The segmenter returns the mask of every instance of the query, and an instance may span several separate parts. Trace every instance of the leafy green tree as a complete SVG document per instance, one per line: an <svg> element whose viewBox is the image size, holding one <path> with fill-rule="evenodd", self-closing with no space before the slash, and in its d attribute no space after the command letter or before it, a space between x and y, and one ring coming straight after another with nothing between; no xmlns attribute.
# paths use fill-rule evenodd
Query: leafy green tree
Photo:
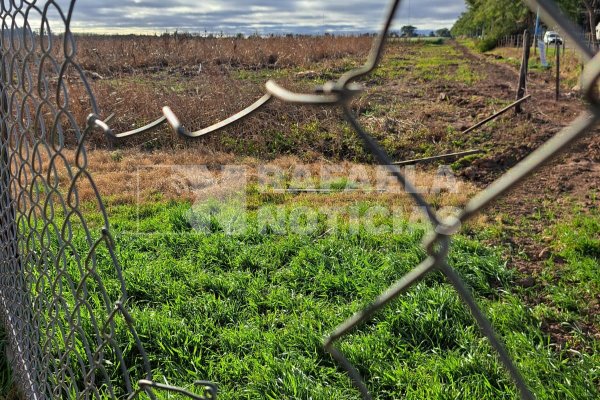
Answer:
<svg viewBox="0 0 600 400"><path fill-rule="evenodd" d="M411 25L406 25L401 28L401 35L405 37L414 37L416 33L416 30L417 28Z"/></svg>
<svg viewBox="0 0 600 400"><path fill-rule="evenodd" d="M443 28L435 31L436 36L441 37L451 37L451 33L449 29L445 28Z"/></svg>
<svg viewBox="0 0 600 400"><path fill-rule="evenodd" d="M508 0L465 0L467 9L456 22L451 31L454 36L463 35L480 37L492 47L496 44L497 40L506 35L522 33L524 29L531 29L533 24L533 15L522 1ZM600 0L556 0L557 4L561 9L573 22L589 29L590 32L594 33L600 14ZM593 33L592 40L597 49L597 41Z"/></svg>
<svg viewBox="0 0 600 400"><path fill-rule="evenodd" d="M466 0L467 9L452 28L451 32L453 36L458 36L462 35L479 37L483 39L481 49L488 50L496 46L498 40L502 37L506 35L522 33L524 29L531 29L534 21L533 15L522 1L508 0Z"/></svg>
<svg viewBox="0 0 600 400"><path fill-rule="evenodd" d="M600 10L600 0L580 0L581 3L586 12L590 30L592 39L593 48L598 50L598 44L595 32L596 27L598 19L598 14Z"/></svg>
<svg viewBox="0 0 600 400"><path fill-rule="evenodd" d="M564 13L574 22L581 25L585 22L583 17L584 15L582 12L582 0L556 0L557 4Z"/></svg>

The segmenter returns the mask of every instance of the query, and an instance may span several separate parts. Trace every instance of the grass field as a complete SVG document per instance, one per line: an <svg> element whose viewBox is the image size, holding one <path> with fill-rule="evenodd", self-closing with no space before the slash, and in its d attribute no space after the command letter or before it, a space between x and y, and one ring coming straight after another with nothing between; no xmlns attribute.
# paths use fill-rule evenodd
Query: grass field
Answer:
<svg viewBox="0 0 600 400"><path fill-rule="evenodd" d="M116 206L109 210L130 299L128 304L158 380L186 387L199 378L217 382L221 399L266 398L359 398L348 378L321 349L322 338L339 323L374 299L382 290L425 258L420 244L427 227L402 223L403 233L378 235L361 230L351 232L348 223L341 222L336 234L329 234L323 221L311 235L282 235L259 231L256 213L250 213L248 228L242 235L226 236L217 220L210 224L213 233L199 233L192 228L189 203L161 202L132 206ZM544 291L549 303L530 308L523 303L528 290L515 287L516 274L508 269L502 251L463 236L456 239L449 262L461 273L502 337L539 399L577 399L598 397L597 385L600 375L597 343L589 343L582 335L573 347L555 348L540 327L548 317L576 325L586 296L597 294L600 284L597 274L599 218L580 215L571 223L556 225L552 245L559 249L561 274L556 271L556 260L549 260L544 276L553 284ZM446 398L479 399L517 398L514 387L451 286L437 273L432 274L341 343L341 350L358 366L377 398ZM119 289L108 253L99 252L99 268L107 288ZM379 224L392 225L391 219L381 219ZM480 240L498 233L485 231Z"/></svg>
<svg viewBox="0 0 600 400"><path fill-rule="evenodd" d="M560 59L560 83L562 90L568 92L572 91L572 88L580 85L580 77L582 69L582 62L575 50L567 48L563 54L562 47L559 51ZM538 73L550 80L555 79L556 73L556 48L551 46L546 49L547 68L542 67L539 50L534 54L532 49L531 57L529 63L529 68L536 73ZM502 57L499 61L510 64L517 68L520 67L522 56L522 49L512 48L497 48L487 53L497 56Z"/></svg>

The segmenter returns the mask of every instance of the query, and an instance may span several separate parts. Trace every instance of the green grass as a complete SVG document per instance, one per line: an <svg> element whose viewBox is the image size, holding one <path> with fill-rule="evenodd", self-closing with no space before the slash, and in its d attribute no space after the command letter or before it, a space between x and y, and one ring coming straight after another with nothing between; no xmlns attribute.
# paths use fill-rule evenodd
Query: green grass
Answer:
<svg viewBox="0 0 600 400"><path fill-rule="evenodd" d="M15 390L11 367L7 352L8 342L4 328L0 327L0 398L3 398Z"/></svg>
<svg viewBox="0 0 600 400"><path fill-rule="evenodd" d="M217 220L208 221L215 233L207 234L192 230L188 204L172 203L145 204L138 210L130 205L110 208L117 248L130 298L128 304L158 381L189 387L196 379L211 380L219 385L221 399L272 398L354 399L359 397L346 375L321 348L322 338L341 322L373 300L384 289L416 265L425 255L420 245L424 227L404 225L402 233L379 235L360 230L352 232L344 222L335 233L328 234L322 222L317 230L308 235L283 235L258 232L257 213L250 214L248 231L235 236L226 235ZM433 273L369 322L339 343L341 350L357 366L378 398L410 398L512 399L518 397L511 382L454 291L439 273ZM460 272L506 342L510 352L540 399L596 398L599 380L597 344L591 343L593 351L576 354L556 350L542 331L539 311L524 306L518 292L512 290L514 277L499 251L464 237L457 237L449 261ZM98 269L112 298L118 296L118 286L107 251L98 249ZM126 347L125 356L132 365L140 365L122 321L118 320L119 340ZM588 257L597 255L596 241L578 243ZM132 376L142 378L143 372L133 367ZM77 233L73 243L85 244ZM102 221L92 218L92 227ZM392 221L384 219L379 223L390 225ZM580 252L572 254L579 261Z"/></svg>
<svg viewBox="0 0 600 400"><path fill-rule="evenodd" d="M422 81L442 81L463 83L469 85L477 82L484 78L480 73L476 72L465 58L452 45L442 42L423 42L417 47L409 48L410 53L407 55L392 57L384 62L376 72L374 76L384 80L392 80L407 76Z"/></svg>
<svg viewBox="0 0 600 400"><path fill-rule="evenodd" d="M524 232L528 232L527 224L543 222L549 226L539 234L528 234L528 238L537 242L543 249L540 254L543 259L539 264L539 268L532 268L530 286L519 291L521 297L531 299L533 314L543 326L560 326L566 351L578 353L583 352L594 354L598 351L598 342L590 338L600 325L600 319L597 310L600 291L600 279L598 273L598 267L600 259L600 212L594 209L588 210L574 209L560 220L547 204L541 203L536 206L537 212L528 219L516 221L505 218L507 224L525 226ZM506 230L503 226L493 226L485 233L505 241L512 240L514 235L523 235L522 231ZM528 257L521 252L515 256L528 263ZM591 193L592 198L597 195Z"/></svg>
<svg viewBox="0 0 600 400"><path fill-rule="evenodd" d="M470 38L460 38L455 40L461 45L466 47L470 50L474 52L478 51L478 42L476 39Z"/></svg>
<svg viewBox="0 0 600 400"><path fill-rule="evenodd" d="M374 73L371 79L375 84L385 84L385 82L401 79L408 81L433 82L449 84L455 83L467 85L472 85L486 78L485 74L475 69L470 62L451 44L443 42L425 42L413 47L407 47L403 54L386 58L380 67Z"/></svg>
<svg viewBox="0 0 600 400"><path fill-rule="evenodd" d="M235 79L240 80L253 82L257 84L264 84L267 80L272 79L278 79L287 77L292 76L301 70L295 69L267 68L256 70L241 69L235 70L234 75Z"/></svg>
<svg viewBox="0 0 600 400"><path fill-rule="evenodd" d="M600 291L600 276L597 271L600 259L600 214L597 210L591 214L576 211L572 220L556 224L545 232L546 237L555 237L549 248L549 256L539 277L540 295L545 301L537 306L534 310L538 317L549 323L561 323L573 337L573 347L589 347L583 334L586 325L600 326L600 316L594 307L598 307L598 295Z"/></svg>
<svg viewBox="0 0 600 400"><path fill-rule="evenodd" d="M222 399L271 398L355 399L359 397L348 378L321 348L322 338L341 322L359 310L425 257L420 243L426 228L402 223L403 230L396 234L372 234L363 229L351 231L345 221L332 233L321 218L318 229L307 235L260 233L256 212L249 213L249 230L234 236L225 235L221 220L191 214L189 204L172 202L110 207L112 227L130 298L128 304L139 334L147 350L156 380L190 388L195 379L216 381ZM598 323L597 314L587 318L591 299L597 298L600 288L597 274L600 222L597 214L579 214L571 221L554 225L547 233L554 237L541 288L521 289L513 286L517 276L507 268L501 251L460 235L455 239L449 263L460 272L496 328L539 399L576 399L597 397L600 378L598 343L581 333L582 323ZM377 398L435 399L440 398L482 399L515 399L519 397L486 339L482 337L456 293L440 274L434 272L361 328L338 343L340 348L362 373ZM123 321L117 317L117 341L123 346L134 379L143 378L139 359ZM117 298L119 286L107 250L98 248L98 271L112 299ZM554 320L572 326L573 339L558 350L541 326ZM215 232L208 234L196 231L191 227L201 220ZM92 213L88 215L92 232L102 225L100 217ZM541 295L546 299L530 309L524 299ZM73 243L82 249L86 247L81 232L76 231ZM91 304L99 304L95 312L104 314L90 284ZM4 388L10 388L10 375L6 374ZM390 226L394 221L384 218L378 222Z"/></svg>

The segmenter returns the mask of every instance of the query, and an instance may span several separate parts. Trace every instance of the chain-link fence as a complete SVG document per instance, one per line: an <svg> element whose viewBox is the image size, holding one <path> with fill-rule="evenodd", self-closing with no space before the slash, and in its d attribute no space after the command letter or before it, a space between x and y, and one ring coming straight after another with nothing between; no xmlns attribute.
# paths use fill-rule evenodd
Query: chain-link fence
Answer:
<svg viewBox="0 0 600 400"><path fill-rule="evenodd" d="M501 37L498 41L498 47L507 47L522 48L524 41L524 37L523 33L518 35L508 35ZM581 41L591 48L593 45L592 34L588 33L583 34ZM537 42L545 40L543 35L538 35L534 41L532 41L532 46L537 46ZM563 52L565 48L570 48L570 44L566 43L566 41L562 41L559 43L563 46ZM545 45L550 45L554 43L545 43Z"/></svg>
<svg viewBox="0 0 600 400"><path fill-rule="evenodd" d="M18 383L26 398L135 398L141 395L156 398L156 391L175 392L194 399L216 398L216 386L206 382L196 382L202 395L194 394L182 389L153 382L148 359L127 309L128 298L102 198L87 167L86 139L92 130L101 129L112 140L145 132L167 123L184 137L199 137L218 130L254 112L274 98L290 103L338 107L381 165L385 165L427 215L435 233L424 242L428 257L367 307L340 325L325 341L325 348L348 374L364 398L371 398L366 385L356 369L335 346L336 342L372 316L426 275L436 270L443 272L470 310L481 329L495 349L524 399L534 398L491 325L457 272L447 264L447 255L452 238L463 224L585 133L600 119L600 110L595 94L596 82L600 74L600 62L581 39L577 29L562 16L553 2L546 0L526 0L531 9L539 9L546 24L561 27L561 32L586 60L582 86L590 106L588 111L469 202L458 217L442 221L381 147L356 119L351 110L351 102L362 90L355 81L371 73L379 65L387 35L401 0L392 1L384 26L365 65L342 75L338 81L326 84L307 94L292 93L272 81L266 83L266 94L248 108L220 123L193 133L187 132L170 109L165 107L163 117L136 131L115 134L108 126L108 120L102 121L84 71L75 61L76 45L70 26L75 0L62 7L54 0L41 1L14 1L1 3L1 56L2 113L0 143L0 310L9 344L11 360ZM120 284L108 286L99 276L100 260L109 260L113 268L108 273ZM83 207L78 194L83 190L93 190L96 208ZM88 121L78 121L73 110L77 108L89 110ZM91 212L102 215L101 221L89 216Z"/></svg>

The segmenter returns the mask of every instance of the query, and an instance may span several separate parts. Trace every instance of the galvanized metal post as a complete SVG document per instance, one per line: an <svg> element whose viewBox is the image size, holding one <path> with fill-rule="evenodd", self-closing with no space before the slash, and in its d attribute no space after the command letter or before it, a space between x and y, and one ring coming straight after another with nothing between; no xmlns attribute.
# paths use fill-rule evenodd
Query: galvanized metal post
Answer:
<svg viewBox="0 0 600 400"><path fill-rule="evenodd" d="M556 55L556 87L555 100L557 101L559 100L560 92L560 51L561 45L557 42L559 41L555 41Z"/></svg>

